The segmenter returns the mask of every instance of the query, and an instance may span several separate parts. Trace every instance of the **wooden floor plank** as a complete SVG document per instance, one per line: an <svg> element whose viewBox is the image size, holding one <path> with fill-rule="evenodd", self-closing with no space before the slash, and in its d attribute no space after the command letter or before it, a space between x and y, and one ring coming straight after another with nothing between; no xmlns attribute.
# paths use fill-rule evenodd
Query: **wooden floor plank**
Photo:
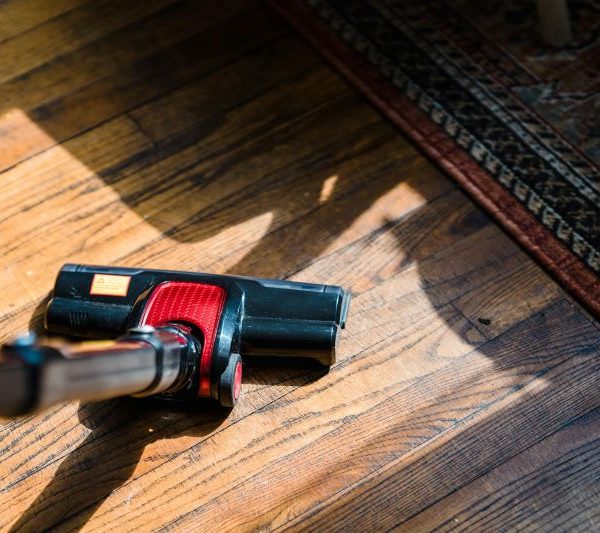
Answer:
<svg viewBox="0 0 600 533"><path fill-rule="evenodd" d="M41 3L37 0L8 0L3 3L2 8L2 16L0 20L0 43L18 35L50 20L66 12L74 9L86 0L51 0Z"/></svg>
<svg viewBox="0 0 600 533"><path fill-rule="evenodd" d="M125 3L109 0L102 2L87 2L72 10L67 11L28 31L2 42L3 58L0 68L0 83L10 80L78 47L93 42L109 32L119 29L145 16L173 3L173 0L156 0L149 2L135 0Z"/></svg>
<svg viewBox="0 0 600 533"><path fill-rule="evenodd" d="M192 3L176 4L174 9L162 10L116 31L106 28L106 35L87 45L59 56L22 75L0 84L1 105L0 112L0 127L12 133L5 143L0 160L0 169L7 168L39 152L139 106L192 79L234 60L237 56L249 53L249 49L260 47L263 38L272 39L277 38L272 14L266 9L252 11L253 3L230 0L219 4L218 11L213 3ZM218 23L231 18L233 38L224 36ZM32 139L31 120L47 135ZM190 50L203 49L202 60L189 59ZM239 11L248 11L252 14L239 18ZM38 40L47 38L41 28Z"/></svg>
<svg viewBox="0 0 600 533"><path fill-rule="evenodd" d="M596 455L600 452L600 411L596 409L569 422L556 432L428 508L403 526L417 530L435 530L446 531L457 528L468 530L495 529L501 528L522 529L588 530L600 527L598 512L599 499L597 485L600 463ZM582 514L586 519L586 525L582 527Z"/></svg>
<svg viewBox="0 0 600 533"><path fill-rule="evenodd" d="M151 401L118 400L80 405L69 403L24 419L0 421L0 529L31 531L53 527L58 530L203 529L237 530L274 529L364 530L399 528L536 526L581 529L595 525L597 452L600 329L582 310L431 163L319 59L281 20L260 1L113 3L49 2L34 16L35 0L0 3L0 19L21 20L0 44L0 106L0 169L4 187L0 202L0 304L1 340L40 323L45 297L62 262L70 261L230 273L340 284L352 290L354 299L335 365L328 374L314 367L247 365L242 400L231 413L206 403L182 408ZM93 16L88 32L80 29Z"/></svg>
<svg viewBox="0 0 600 533"><path fill-rule="evenodd" d="M317 530L325 525L340 530L350 527L362 529L373 523L384 529L404 526L414 516L459 488L529 448L560 429L566 424L596 408L600 398L595 386L583 377L598 372L598 337L593 326L588 324L584 348L575 348L576 358L560 352L566 344L574 345L582 331L578 330L570 339L563 331L556 347L548 337L535 339L539 347L530 346L528 352L537 354L526 360L522 355L515 368L509 361L495 360L510 376L505 394L494 395L496 400L483 402L484 408L476 411L476 416L467 416L433 439L391 462L374 475L335 495L296 520L304 529ZM563 302L537 318L545 324L547 320L562 322L570 306ZM466 393L474 393L484 380L496 387L500 380L491 373L477 378L460 396L464 401ZM535 365L541 362L543 367L532 372L527 382L519 383L523 371L520 365ZM508 342L520 342L530 337L534 326L523 338L513 333ZM432 422L416 411L411 416L427 426ZM510 351L499 337L499 355L506 357ZM443 397L442 406L435 406L445 420L443 406L448 398ZM453 378L469 379L469 375L461 372ZM354 506L360 511L348 514L349 506ZM491 347L486 353L491 359L495 355ZM550 354L557 348L558 361ZM532 327L524 323L519 329ZM478 449L475 454L464 451ZM498 427L506 428L502 433Z"/></svg>
<svg viewBox="0 0 600 533"><path fill-rule="evenodd" d="M200 78L278 40L285 33L277 29L273 14L264 8L248 11L253 4L231 2L220 5L217 18L198 6L215 6L211 3L194 4L170 13L171 22L161 13L152 16L156 28L153 33L148 33L147 24L140 24L141 28L126 28L119 40L113 35L107 36L105 49L98 50L99 45L94 45L94 64L89 65L89 50L79 50L80 58L72 58L66 67L64 59L61 64L70 75L86 75L79 81L80 87L71 82L63 88L56 83L52 83L52 91L56 96L51 99L46 91L42 96L30 90L27 99L35 104L27 113L59 142L118 115L140 107L195 79ZM219 22L225 20L231 27L231 33L223 33ZM129 57L124 57L120 51L123 47L130 48ZM27 102L20 96L17 103L22 108ZM195 50L203 50L199 58L192 55ZM49 73L55 73L56 67L50 66ZM59 89L70 91L63 95Z"/></svg>

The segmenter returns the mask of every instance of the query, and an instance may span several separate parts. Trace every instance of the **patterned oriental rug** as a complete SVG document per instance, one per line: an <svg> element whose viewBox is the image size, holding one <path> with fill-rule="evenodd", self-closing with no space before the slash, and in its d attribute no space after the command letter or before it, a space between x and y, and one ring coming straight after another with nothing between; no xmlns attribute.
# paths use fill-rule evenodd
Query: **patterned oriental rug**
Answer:
<svg viewBox="0 0 600 533"><path fill-rule="evenodd" d="M570 292L600 318L600 6L596 0L570 0L573 40L561 50L543 45L539 36L535 3L530 0L499 1L457 0L446 2L432 0L272 0L274 7L295 25L363 93L469 193L483 207Z"/></svg>

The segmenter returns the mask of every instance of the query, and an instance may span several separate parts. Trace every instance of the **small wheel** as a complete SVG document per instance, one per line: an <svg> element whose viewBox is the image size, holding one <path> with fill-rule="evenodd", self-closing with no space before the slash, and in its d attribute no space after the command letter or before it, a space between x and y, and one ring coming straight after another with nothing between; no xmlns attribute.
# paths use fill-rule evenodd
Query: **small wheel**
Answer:
<svg viewBox="0 0 600 533"><path fill-rule="evenodd" d="M242 365L241 356L238 354L231 354L227 367L220 377L219 396L220 404L225 407L234 407L241 393L242 369Z"/></svg>

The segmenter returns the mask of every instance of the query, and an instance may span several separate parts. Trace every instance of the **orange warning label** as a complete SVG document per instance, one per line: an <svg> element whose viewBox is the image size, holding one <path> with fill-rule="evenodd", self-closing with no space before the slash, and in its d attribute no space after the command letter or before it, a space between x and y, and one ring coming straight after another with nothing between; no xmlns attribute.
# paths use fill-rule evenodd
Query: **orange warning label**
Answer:
<svg viewBox="0 0 600 533"><path fill-rule="evenodd" d="M127 295L129 284L130 284L131 276L100 274L96 273L93 278L90 290L90 295L119 296L123 297Z"/></svg>

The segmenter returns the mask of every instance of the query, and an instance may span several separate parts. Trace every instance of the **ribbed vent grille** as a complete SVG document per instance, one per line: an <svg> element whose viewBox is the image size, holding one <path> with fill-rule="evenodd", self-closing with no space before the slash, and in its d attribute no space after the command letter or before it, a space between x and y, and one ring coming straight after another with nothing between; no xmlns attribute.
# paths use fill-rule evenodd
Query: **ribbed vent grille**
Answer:
<svg viewBox="0 0 600 533"><path fill-rule="evenodd" d="M87 312L79 311L74 311L69 313L69 321L71 330L77 333L82 333L80 334L87 333L89 316Z"/></svg>

